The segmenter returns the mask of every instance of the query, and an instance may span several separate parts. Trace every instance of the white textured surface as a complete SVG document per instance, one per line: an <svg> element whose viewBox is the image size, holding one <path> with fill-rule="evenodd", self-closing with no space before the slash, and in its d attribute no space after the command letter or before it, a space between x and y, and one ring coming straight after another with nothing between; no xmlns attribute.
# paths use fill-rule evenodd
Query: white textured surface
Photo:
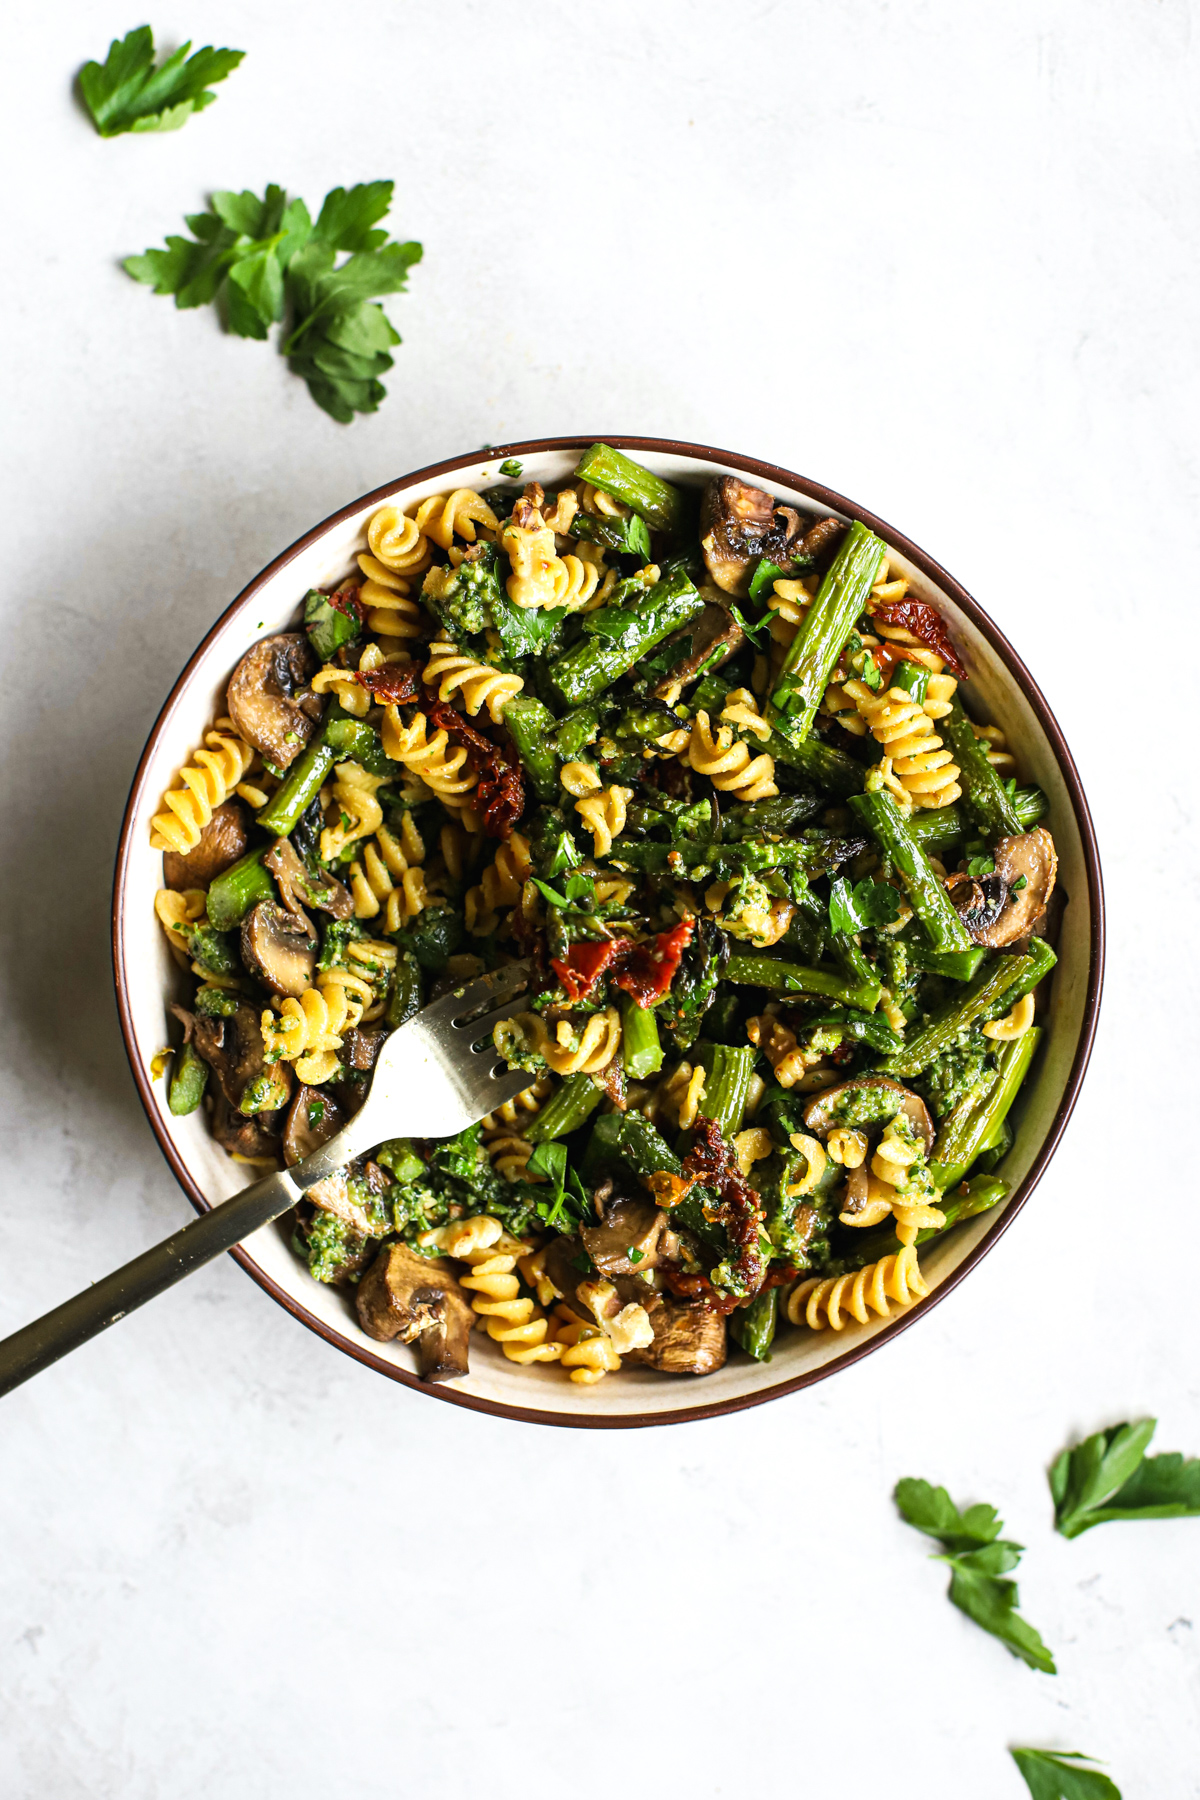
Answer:
<svg viewBox="0 0 1200 1800"><path fill-rule="evenodd" d="M966 1284L891 1348L812 1393L725 1421L644 1434L560 1434L473 1417L408 1395L325 1349L225 1262L4 1402L0 1791L42 1799L512 1795L551 1781L589 1800L622 1790L865 1792L881 1770L899 1798L1020 1795L1005 1743L1056 1744L1106 1757L1128 1800L1196 1795L1198 1523L1110 1526L1069 1545L1051 1535L1042 1465L1073 1432L1157 1411L1162 1447L1200 1449L1192 1175L1173 1156L1197 1048L1195 963L1175 943L1198 895L1190 661L1197 478L1195 8L1095 0L988 9L950 4L540 6L194 5L154 17L160 38L235 43L250 53L215 108L174 137L99 141L73 109L70 71L136 19L65 0L9 24L7 377L5 1036L10 1132L0 1329L17 1326L185 1218L127 1076L108 985L107 882L126 785L162 695L209 622L258 568L317 518L395 474L475 444L549 432L678 434L781 461L849 493L928 547L988 605L1038 675L1076 751L1104 848L1113 943L1103 1032L1076 1119L1030 1210ZM283 181L306 196L375 175L397 176L396 230L424 239L427 258L393 312L405 339L382 412L345 430L326 420L266 347L237 342L128 283L115 260L172 232L209 188ZM1057 1680L1032 1674L958 1616L887 1495L904 1472L995 1502L1024 1544L1023 1607L1060 1654ZM1153 694L1140 741L1126 709Z"/></svg>

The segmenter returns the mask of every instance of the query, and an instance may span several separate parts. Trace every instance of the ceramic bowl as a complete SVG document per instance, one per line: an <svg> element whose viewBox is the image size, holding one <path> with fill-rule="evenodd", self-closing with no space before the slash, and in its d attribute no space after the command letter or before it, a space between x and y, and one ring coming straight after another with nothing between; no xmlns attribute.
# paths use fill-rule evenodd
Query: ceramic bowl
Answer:
<svg viewBox="0 0 1200 1800"><path fill-rule="evenodd" d="M1067 897L1044 1048L1022 1097L1015 1141L1001 1171L1013 1186L1008 1203L931 1243L921 1256L931 1295L886 1319L832 1333L782 1329L771 1362L759 1365L733 1349L726 1367L706 1378L673 1377L630 1367L592 1387L573 1385L555 1365L524 1368L507 1361L482 1333L474 1338L469 1377L437 1386L418 1380L408 1348L377 1343L363 1335L345 1293L315 1281L290 1248L284 1226L265 1227L234 1253L244 1270L284 1308L330 1344L417 1393L510 1418L558 1425L620 1427L694 1420L761 1403L833 1375L916 1324L971 1270L1029 1200L1064 1130L1085 1073L1098 1013L1103 963L1103 900L1097 851L1085 797L1063 735L1031 674L983 609L921 549L853 502L788 470L715 449L667 441L617 437L608 439L668 479L696 485L715 472L743 475L798 507L862 520L886 541L892 564L907 576L916 594L937 604L968 654L971 696L1018 748L1022 777L1044 787L1059 858L1059 883ZM589 438L535 441L451 459L389 483L313 528L258 575L212 627L176 682L149 737L132 785L117 856L113 909L114 968L120 1020L138 1091L164 1154L196 1211L204 1211L244 1186L248 1171L229 1160L210 1137L204 1112L177 1119L166 1108L165 1081L151 1082L149 1060L167 1038L167 1004L178 976L153 913L153 896L161 881L161 857L150 848L150 817L223 703L226 679L242 654L262 635L291 627L306 591L336 583L354 569L370 515L386 501L408 509L424 498L460 485L495 484L501 459L519 457L526 478L551 486L569 475Z"/></svg>

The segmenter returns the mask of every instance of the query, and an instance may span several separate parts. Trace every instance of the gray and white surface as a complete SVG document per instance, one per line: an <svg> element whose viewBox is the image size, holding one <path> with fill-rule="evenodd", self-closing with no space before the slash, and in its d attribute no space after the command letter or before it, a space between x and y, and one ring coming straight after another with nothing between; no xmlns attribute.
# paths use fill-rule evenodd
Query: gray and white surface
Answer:
<svg viewBox="0 0 1200 1800"><path fill-rule="evenodd" d="M1197 7L1182 0L819 6L410 4L193 4L153 16L160 40L233 43L249 53L215 107L176 136L99 141L74 107L70 73L138 18L67 0L8 23L5 530L4 1040L8 1123L0 1330L15 1328L188 1216L138 1107L117 1032L106 947L110 871L129 776L162 698L197 640L250 576L312 523L389 477L483 442L579 431L681 436L776 460L845 491L924 544L987 605L1038 676L1075 750L1102 839L1112 935L1103 1030L1074 1124L1028 1212L963 1286L890 1348L813 1392L721 1422L638 1434L562 1434L475 1417L395 1389L306 1334L224 1262L3 1403L0 1792L40 1800L518 1794L549 1783L588 1799L678 1786L701 1796L787 1790L1006 1799L1022 1792L1006 1743L1080 1748L1106 1759L1128 1800L1196 1795L1199 1523L1110 1526L1069 1545L1052 1535L1043 1466L1073 1434L1153 1411L1163 1447L1200 1451L1192 1159L1198 984L1188 943L1199 882L1191 713L1197 457ZM212 188L282 182L314 203L334 184L393 175L395 231L424 240L426 259L391 312L405 338L382 412L345 430L323 417L276 356L133 286L117 259L161 240ZM1023 1544L1022 1606L1060 1656L1057 1679L1031 1674L946 1604L944 1572L892 1513L890 1486L910 1472L995 1503Z"/></svg>

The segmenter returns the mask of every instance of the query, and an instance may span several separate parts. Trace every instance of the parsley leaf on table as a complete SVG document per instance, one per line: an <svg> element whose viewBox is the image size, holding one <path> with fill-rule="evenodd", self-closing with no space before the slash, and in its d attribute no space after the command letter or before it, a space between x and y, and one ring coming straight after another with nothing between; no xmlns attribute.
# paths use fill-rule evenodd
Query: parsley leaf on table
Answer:
<svg viewBox="0 0 1200 1800"><path fill-rule="evenodd" d="M179 130L193 114L212 104L219 97L209 90L209 85L223 80L242 62L244 51L204 47L189 58L190 41L181 46L156 71L152 29L145 25L112 42L104 65L89 60L79 73L79 88L99 134L106 137L132 132Z"/></svg>
<svg viewBox="0 0 1200 1800"><path fill-rule="evenodd" d="M1055 1506L1055 1526L1062 1535L1072 1539L1093 1526L1110 1521L1200 1516L1200 1459L1185 1460L1178 1452L1147 1458L1145 1454L1157 1424L1153 1418L1115 1426L1092 1436L1073 1449L1062 1452L1051 1469L1049 1479Z"/></svg>
<svg viewBox="0 0 1200 1800"><path fill-rule="evenodd" d="M1023 1546L1000 1538L1001 1523L993 1507L981 1503L962 1511L954 1505L945 1489L908 1477L898 1483L893 1495L904 1520L941 1543L944 1554L938 1558L951 1568L950 1599L979 1626L998 1638L1029 1666L1047 1673L1056 1673L1055 1661L1036 1630L1016 1612L1019 1600L1016 1582L1003 1578L1018 1565Z"/></svg>
<svg viewBox="0 0 1200 1800"><path fill-rule="evenodd" d="M193 238L168 237L165 248L126 259L127 273L186 308L220 301L229 330L244 337L266 340L270 326L290 314L291 331L281 348L294 372L305 378L314 401L341 423L349 423L356 412L375 411L387 392L378 377L392 366L391 348L402 340L373 296L401 291L423 250L419 244L388 242L388 230L377 225L391 205L393 183L380 181L330 191L314 224L303 199L288 201L283 188L270 184L261 200L250 191L214 193L208 212L186 217Z"/></svg>
<svg viewBox="0 0 1200 1800"><path fill-rule="evenodd" d="M1120 1791L1110 1779L1095 1769L1079 1766L1095 1760L1076 1752L1051 1752L1023 1747L1013 1748L1010 1752L1034 1800L1121 1800Z"/></svg>

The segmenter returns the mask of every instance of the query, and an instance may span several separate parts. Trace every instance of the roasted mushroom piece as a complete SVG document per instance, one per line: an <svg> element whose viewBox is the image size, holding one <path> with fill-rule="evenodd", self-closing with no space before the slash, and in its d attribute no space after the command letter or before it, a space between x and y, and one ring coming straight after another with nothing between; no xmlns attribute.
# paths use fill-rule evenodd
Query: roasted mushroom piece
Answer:
<svg viewBox="0 0 1200 1800"><path fill-rule="evenodd" d="M726 1324L723 1315L700 1304L686 1302L667 1295L660 1294L647 1296L646 1307L654 1339L649 1346L627 1352L629 1363L649 1366L663 1373L705 1375L720 1369L726 1361Z"/></svg>
<svg viewBox="0 0 1200 1800"><path fill-rule="evenodd" d="M870 1123L902 1112L922 1140L927 1154L931 1151L936 1133L932 1119L924 1099L889 1077L864 1075L852 1078L818 1093L805 1110L804 1119L807 1130L823 1140L835 1126L855 1125L856 1116ZM849 1103L852 1094L866 1090L865 1115ZM887 1110L894 1096L900 1097L900 1105L893 1111ZM877 1094L880 1103L878 1111L873 1109L872 1097Z"/></svg>
<svg viewBox="0 0 1200 1800"><path fill-rule="evenodd" d="M326 870L310 871L287 838L278 838L263 859L264 865L275 878L284 905L293 913L302 913L305 905L327 912L340 921L350 918L353 911L353 901L348 889Z"/></svg>
<svg viewBox="0 0 1200 1800"><path fill-rule="evenodd" d="M704 492L700 516L701 549L711 578L722 591L740 597L748 593L754 563L775 522L776 501L772 495L733 476L718 476L710 481Z"/></svg>
<svg viewBox="0 0 1200 1800"><path fill-rule="evenodd" d="M214 1072L221 1091L231 1106L237 1109L247 1088L263 1076L265 1065L265 1052L258 1010L246 1000L240 1000L234 1013L227 1016L195 1015L192 1041L197 1052Z"/></svg>
<svg viewBox="0 0 1200 1800"><path fill-rule="evenodd" d="M446 1261L426 1259L401 1243L384 1246L357 1288L356 1302L359 1319L365 1333L376 1341L414 1343L419 1375L428 1380L445 1380L468 1374L468 1343L475 1316Z"/></svg>
<svg viewBox="0 0 1200 1800"><path fill-rule="evenodd" d="M310 1155L337 1134L346 1122L345 1115L333 1096L324 1091L302 1085L297 1090L287 1114L282 1144L285 1163L290 1166Z"/></svg>
<svg viewBox="0 0 1200 1800"><path fill-rule="evenodd" d="M306 914L290 912L274 900L262 900L252 909L243 922L241 936L241 952L246 967L274 993L284 996L299 996L311 985L317 954L317 934Z"/></svg>
<svg viewBox="0 0 1200 1800"><path fill-rule="evenodd" d="M1057 858L1053 839L1049 831L1039 826L1030 832L1001 839L994 848L995 875L1006 891L1006 900L995 919L979 929L968 928L974 941L992 948L1006 947L1029 935L1044 915L1056 883Z"/></svg>
<svg viewBox="0 0 1200 1800"><path fill-rule="evenodd" d="M657 683L653 691L658 698L694 680L703 668L706 674L721 667L735 655L745 640L745 634L724 605L710 601L696 620L666 641L667 646L689 644L686 656Z"/></svg>
<svg viewBox="0 0 1200 1800"><path fill-rule="evenodd" d="M256 643L239 662L229 682L227 700L230 717L238 735L278 768L286 768L317 732L322 706L320 697L304 691L318 664L304 632L275 634Z"/></svg>
<svg viewBox="0 0 1200 1800"><path fill-rule="evenodd" d="M602 1218L598 1224L581 1226L579 1235L596 1268L606 1277L641 1274L657 1265L660 1253L660 1241L667 1222L666 1214L645 1198L613 1198L604 1204Z"/></svg>
<svg viewBox="0 0 1200 1800"><path fill-rule="evenodd" d="M990 927L999 917L1008 899L1008 889L998 875L994 874L978 879L959 871L947 877L945 885L952 903L973 940L978 941L977 933Z"/></svg>
<svg viewBox="0 0 1200 1800"><path fill-rule="evenodd" d="M306 1199L341 1220L363 1236L378 1236L382 1233L352 1192L350 1186L350 1168L344 1168L316 1183L306 1191Z"/></svg>
<svg viewBox="0 0 1200 1800"><path fill-rule="evenodd" d="M280 1112L260 1113L249 1118L230 1106L223 1093L218 1093L215 1098L211 1122L214 1139L229 1153L257 1162L280 1157Z"/></svg>
<svg viewBox="0 0 1200 1800"><path fill-rule="evenodd" d="M226 801L214 810L196 845L186 853L166 851L163 858L164 884L178 891L205 887L242 857L248 848L250 832L248 815L241 801L234 799Z"/></svg>

